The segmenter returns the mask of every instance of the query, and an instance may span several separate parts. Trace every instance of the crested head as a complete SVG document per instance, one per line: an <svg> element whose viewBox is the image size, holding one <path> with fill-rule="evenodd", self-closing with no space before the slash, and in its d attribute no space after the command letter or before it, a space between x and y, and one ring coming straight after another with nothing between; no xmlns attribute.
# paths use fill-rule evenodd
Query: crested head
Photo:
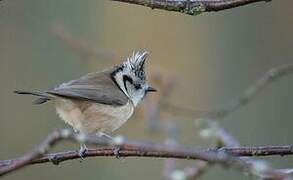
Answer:
<svg viewBox="0 0 293 180"><path fill-rule="evenodd" d="M146 60L148 56L148 52L145 51L141 52L137 51L139 52L133 52L132 56L128 57L126 61L124 63L123 61L123 66L129 70L131 72L135 73L135 75L143 80L145 79L145 75L144 66Z"/></svg>
<svg viewBox="0 0 293 180"><path fill-rule="evenodd" d="M141 52L137 51L139 52L133 52L132 56L128 57L121 65L116 68L115 74L113 74L114 79L118 85L119 87L132 102L135 106L141 101L146 94L146 93L150 91L154 91L154 89L149 86L146 81L146 77L144 67L145 69L145 62L149 54L145 51Z"/></svg>

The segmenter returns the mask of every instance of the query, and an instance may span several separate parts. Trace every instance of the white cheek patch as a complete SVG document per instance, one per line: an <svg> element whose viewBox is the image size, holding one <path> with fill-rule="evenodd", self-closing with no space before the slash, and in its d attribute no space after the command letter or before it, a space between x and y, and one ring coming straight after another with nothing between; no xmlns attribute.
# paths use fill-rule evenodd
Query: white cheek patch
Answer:
<svg viewBox="0 0 293 180"><path fill-rule="evenodd" d="M138 91L132 98L131 96L132 103L133 101L134 106L137 106L140 101L141 101L144 96L144 93L140 93L140 91Z"/></svg>

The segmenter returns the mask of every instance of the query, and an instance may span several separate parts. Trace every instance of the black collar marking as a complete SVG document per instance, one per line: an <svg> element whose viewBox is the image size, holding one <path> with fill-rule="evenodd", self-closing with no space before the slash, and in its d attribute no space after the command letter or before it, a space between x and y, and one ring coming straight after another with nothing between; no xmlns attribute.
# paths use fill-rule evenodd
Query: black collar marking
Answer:
<svg viewBox="0 0 293 180"><path fill-rule="evenodd" d="M117 68L117 69L113 71L110 75L111 78L114 83L117 87L118 88L120 88L118 89L124 93L122 94L125 94L127 96L123 90L121 88L117 82L115 78L115 75L119 72L123 71L124 66L122 65L118 67Z"/></svg>
<svg viewBox="0 0 293 180"><path fill-rule="evenodd" d="M133 84L133 79L130 77L126 75L123 75L123 80L124 86L126 91L128 91L126 84L126 80L127 81L131 84Z"/></svg>

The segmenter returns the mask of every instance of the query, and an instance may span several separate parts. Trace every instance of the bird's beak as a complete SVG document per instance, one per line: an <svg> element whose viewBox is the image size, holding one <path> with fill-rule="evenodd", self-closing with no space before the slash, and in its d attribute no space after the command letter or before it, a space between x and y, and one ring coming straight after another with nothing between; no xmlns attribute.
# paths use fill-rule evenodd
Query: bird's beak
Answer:
<svg viewBox="0 0 293 180"><path fill-rule="evenodd" d="M149 86L146 90L148 92L156 92L157 90Z"/></svg>

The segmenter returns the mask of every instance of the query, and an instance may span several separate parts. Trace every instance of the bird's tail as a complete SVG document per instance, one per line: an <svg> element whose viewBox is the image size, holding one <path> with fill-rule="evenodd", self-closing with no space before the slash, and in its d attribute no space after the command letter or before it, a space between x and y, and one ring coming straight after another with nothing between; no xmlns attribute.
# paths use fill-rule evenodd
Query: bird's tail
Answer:
<svg viewBox="0 0 293 180"><path fill-rule="evenodd" d="M39 98L34 101L33 100L33 104L42 104L50 100L51 100L51 98L49 94L48 93L35 91L34 92L24 91L20 91L17 90L13 92L17 94L29 95L33 95L39 97Z"/></svg>

